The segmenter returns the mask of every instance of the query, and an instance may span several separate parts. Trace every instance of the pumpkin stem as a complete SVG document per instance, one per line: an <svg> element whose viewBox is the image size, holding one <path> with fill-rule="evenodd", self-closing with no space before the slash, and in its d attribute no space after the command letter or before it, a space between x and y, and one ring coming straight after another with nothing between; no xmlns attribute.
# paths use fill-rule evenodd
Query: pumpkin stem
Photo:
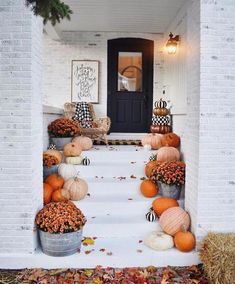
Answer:
<svg viewBox="0 0 235 284"><path fill-rule="evenodd" d="M187 232L187 229L184 223L181 227L181 231L185 233Z"/></svg>

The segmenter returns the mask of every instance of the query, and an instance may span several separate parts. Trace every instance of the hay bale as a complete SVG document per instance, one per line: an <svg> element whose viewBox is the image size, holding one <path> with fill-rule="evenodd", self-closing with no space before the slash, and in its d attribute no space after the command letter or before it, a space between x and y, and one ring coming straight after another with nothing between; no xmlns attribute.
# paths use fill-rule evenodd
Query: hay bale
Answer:
<svg viewBox="0 0 235 284"><path fill-rule="evenodd" d="M202 240L199 254L209 281L214 284L230 284L235 283L235 234L229 233L231 234L219 233L210 233Z"/></svg>

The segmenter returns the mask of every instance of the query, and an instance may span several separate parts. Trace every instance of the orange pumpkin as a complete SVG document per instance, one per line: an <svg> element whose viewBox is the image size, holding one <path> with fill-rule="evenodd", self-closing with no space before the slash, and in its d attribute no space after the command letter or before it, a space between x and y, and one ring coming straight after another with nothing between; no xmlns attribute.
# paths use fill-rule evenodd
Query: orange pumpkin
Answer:
<svg viewBox="0 0 235 284"><path fill-rule="evenodd" d="M168 162L172 161L176 161L180 160L180 152L174 147L162 147L158 150L157 155L157 161Z"/></svg>
<svg viewBox="0 0 235 284"><path fill-rule="evenodd" d="M150 145L152 149L157 150L155 149L159 149L162 145L161 144L162 135L160 134L149 134L147 135L143 138L142 138L141 142L143 146L148 145Z"/></svg>
<svg viewBox="0 0 235 284"><path fill-rule="evenodd" d="M52 201L57 202L65 201L70 199L70 195L68 191L65 189L57 189L59 190L55 190L52 195Z"/></svg>
<svg viewBox="0 0 235 284"><path fill-rule="evenodd" d="M153 133L159 133L163 134L168 133L171 131L171 126L167 125L151 125L150 128L150 132Z"/></svg>
<svg viewBox="0 0 235 284"><path fill-rule="evenodd" d="M51 202L52 195L53 191L53 189L49 184L45 183L43 183L43 201L44 205L45 205Z"/></svg>
<svg viewBox="0 0 235 284"><path fill-rule="evenodd" d="M187 231L190 225L190 219L189 215L185 210L180 207L172 207L163 212L160 217L159 222L160 225L163 231L168 234L173 236L178 232L180 231L183 226Z"/></svg>
<svg viewBox="0 0 235 284"><path fill-rule="evenodd" d="M180 137L174 133L167 133L169 134L164 134L161 140L161 142L162 146L166 146L175 147L175 148L179 147L180 143Z"/></svg>
<svg viewBox="0 0 235 284"><path fill-rule="evenodd" d="M172 207L178 207L179 205L179 203L175 199L168 197L159 197L153 201L152 206L154 210L158 217L160 217L163 212Z"/></svg>
<svg viewBox="0 0 235 284"><path fill-rule="evenodd" d="M174 243L177 249L183 252L188 252L192 251L195 247L196 242L195 239L194 235L191 232L187 231L180 231L176 233L174 237Z"/></svg>
<svg viewBox="0 0 235 284"><path fill-rule="evenodd" d="M152 198L153 197L157 195L159 190L157 185L152 181L148 179L147 179L143 181L142 182L140 186L140 190L142 194L146 197Z"/></svg>
<svg viewBox="0 0 235 284"><path fill-rule="evenodd" d="M57 190L63 187L64 183L64 181L63 177L62 177L56 173L53 174L47 177L48 178L44 181L48 184L54 189L52 190Z"/></svg>
<svg viewBox="0 0 235 284"><path fill-rule="evenodd" d="M78 143L72 142L70 143L69 143L65 145L63 150L64 156L69 157L81 156L80 155L82 151L82 148L81 147Z"/></svg>
<svg viewBox="0 0 235 284"><path fill-rule="evenodd" d="M145 175L150 178L152 174L153 169L159 165L162 164L158 161L151 161L147 163L145 167Z"/></svg>

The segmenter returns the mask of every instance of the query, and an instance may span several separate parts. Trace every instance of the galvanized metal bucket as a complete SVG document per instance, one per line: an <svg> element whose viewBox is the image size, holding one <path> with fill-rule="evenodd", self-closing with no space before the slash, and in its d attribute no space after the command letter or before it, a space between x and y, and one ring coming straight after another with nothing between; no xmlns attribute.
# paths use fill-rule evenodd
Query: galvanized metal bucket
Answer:
<svg viewBox="0 0 235 284"><path fill-rule="evenodd" d="M43 170L43 180L44 180L50 175L56 173L58 173L58 166L60 165L56 165L51 167L45 167L44 165Z"/></svg>
<svg viewBox="0 0 235 284"><path fill-rule="evenodd" d="M63 138L57 137L51 137L51 142L55 144L56 145L56 149L59 150L63 150L64 145L65 145L71 142L72 141L72 137L61 137Z"/></svg>
<svg viewBox="0 0 235 284"><path fill-rule="evenodd" d="M158 182L159 190L159 194L161 194L163 196L172 198L177 199L181 198L180 197L181 191L181 186L174 185L170 185L160 182Z"/></svg>
<svg viewBox="0 0 235 284"><path fill-rule="evenodd" d="M80 251L82 239L82 230L77 231L75 232L59 234L53 234L39 230L39 235L42 249L43 253L44 253L50 256L61 257L71 255Z"/></svg>

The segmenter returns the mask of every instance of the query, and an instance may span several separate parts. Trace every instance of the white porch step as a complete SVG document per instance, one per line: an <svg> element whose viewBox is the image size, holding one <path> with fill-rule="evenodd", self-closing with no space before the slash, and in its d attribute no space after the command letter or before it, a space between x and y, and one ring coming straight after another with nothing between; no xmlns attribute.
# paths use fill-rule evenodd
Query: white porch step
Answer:
<svg viewBox="0 0 235 284"><path fill-rule="evenodd" d="M40 268L50 269L57 268L94 268L98 265L105 267L117 267L121 268L126 267L141 267L153 265L154 266L161 267L169 265L174 266L186 266L200 263L199 257L197 252L193 251L189 253L184 253L180 252L174 248L166 251L154 251L145 246L142 241L144 237L127 237L123 236L118 238L105 237L96 239L94 245L90 246L82 246L80 253L65 257L51 257L44 254L38 249L34 255L13 254L9 255L0 255L1 268L5 269ZM147 234L152 230L144 232ZM91 252L88 254L85 252Z"/></svg>
<svg viewBox="0 0 235 284"><path fill-rule="evenodd" d="M144 149L143 147L130 145L121 146L117 145L119 146L93 146L92 150L82 152L82 156L84 157L86 156L90 158L91 162L96 161L108 162L125 161L125 162L140 161L148 160L149 156L156 151L148 150Z"/></svg>
<svg viewBox="0 0 235 284"><path fill-rule="evenodd" d="M79 176L83 178L94 177L92 178L100 177L100 178L104 177L119 178L123 177L125 178L129 178L134 175L136 177L141 177L145 176L144 170L145 162L137 162L133 163L121 162L105 162L101 161L103 162L94 162L90 165L89 166L77 165L75 166L77 171L79 172Z"/></svg>

